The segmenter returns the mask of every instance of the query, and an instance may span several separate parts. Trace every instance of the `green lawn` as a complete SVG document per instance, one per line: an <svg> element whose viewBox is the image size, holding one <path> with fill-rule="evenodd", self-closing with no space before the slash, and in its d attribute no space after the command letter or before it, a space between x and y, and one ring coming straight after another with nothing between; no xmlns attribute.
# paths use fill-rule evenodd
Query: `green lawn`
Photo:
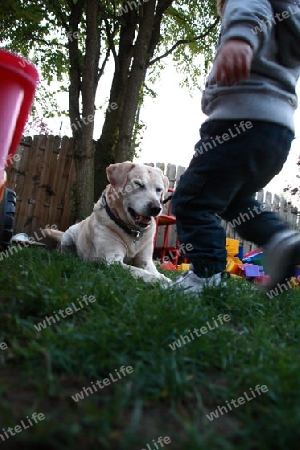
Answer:
<svg viewBox="0 0 300 450"><path fill-rule="evenodd" d="M250 284L242 280L230 279L225 293L219 288L210 288L197 298L135 280L120 266L106 267L84 262L74 257L39 249L25 249L0 262L1 318L0 343L0 444L2 449L155 450L163 448L157 441L160 436L172 440L163 449L205 450L300 449L300 290L289 291L271 300L264 293L255 291ZM208 418L212 412L227 405L214 421ZM21 421L28 426L10 434ZM36 412L44 418L33 422L32 414ZM181 347L174 350L174 342L181 338ZM258 384L263 388L259 395L255 389ZM37 331L46 317L45 328ZM79 393L83 399L72 399ZM193 336L189 343L185 335Z"/></svg>

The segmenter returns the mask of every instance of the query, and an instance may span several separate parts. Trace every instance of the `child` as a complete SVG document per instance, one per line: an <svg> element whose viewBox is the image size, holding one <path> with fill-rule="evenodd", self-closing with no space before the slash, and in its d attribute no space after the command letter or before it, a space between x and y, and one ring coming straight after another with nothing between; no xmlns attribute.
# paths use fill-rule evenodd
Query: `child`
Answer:
<svg viewBox="0 0 300 450"><path fill-rule="evenodd" d="M217 54L202 97L202 110L209 117L200 128L201 140L196 144L194 157L181 179L173 197L173 211L177 219L178 236L181 243L188 244L194 249L188 255L194 269L178 279L174 284L188 291L201 292L204 285L212 285L221 283L221 274L226 267L226 234L219 220L233 221L239 217L243 220L235 221L237 233L244 239L253 242L264 250L270 277L269 289L293 276L295 265L300 263L300 233L290 230L275 213L267 211L255 198L255 193L267 185L272 178L280 172L287 157L294 137L293 115L297 104L295 89L300 72L300 7L292 0L218 0L218 10L222 17L222 24Z"/></svg>

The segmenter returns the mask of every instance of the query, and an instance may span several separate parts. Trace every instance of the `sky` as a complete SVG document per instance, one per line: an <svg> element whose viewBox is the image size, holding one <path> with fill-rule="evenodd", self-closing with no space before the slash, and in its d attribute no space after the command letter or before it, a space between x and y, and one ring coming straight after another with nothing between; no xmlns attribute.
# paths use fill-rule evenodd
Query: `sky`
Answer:
<svg viewBox="0 0 300 450"><path fill-rule="evenodd" d="M179 166L187 167L194 153L194 145L199 139L199 128L206 118L201 109L201 90L195 90L191 96L187 89L179 86L182 77L169 64L162 72L154 87L158 95L155 99L147 98L141 110L140 118L146 125L143 135L141 150L135 161L143 163L170 163ZM298 168L296 164L300 155L300 107L295 115L296 134L299 138L294 140L288 159L281 173L274 178L267 188L272 193L281 194L289 181L295 185L300 184L296 177ZM95 119L95 140L100 136L104 118L104 113L108 104L108 97L101 95L102 91L106 96L109 92L111 79L109 75L101 81L98 91L96 105L102 105L102 110L96 112ZM61 133L70 135L69 118L62 119L53 119L48 121L54 133L59 133L59 128L63 122ZM59 103L63 109L67 109L68 101L67 94L62 94ZM300 83L299 83L298 94L300 99ZM108 74L112 71L108 70Z"/></svg>

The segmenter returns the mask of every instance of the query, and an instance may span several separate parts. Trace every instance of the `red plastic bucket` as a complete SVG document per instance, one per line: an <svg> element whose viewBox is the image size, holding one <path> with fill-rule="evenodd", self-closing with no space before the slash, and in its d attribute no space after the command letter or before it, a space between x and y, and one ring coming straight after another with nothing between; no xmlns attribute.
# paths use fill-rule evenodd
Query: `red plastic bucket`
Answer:
<svg viewBox="0 0 300 450"><path fill-rule="evenodd" d="M10 156L14 155L21 138L31 108L39 78L38 72L35 66L30 62L24 58L8 51L0 50L0 186L3 179L4 168L10 164L11 160Z"/></svg>

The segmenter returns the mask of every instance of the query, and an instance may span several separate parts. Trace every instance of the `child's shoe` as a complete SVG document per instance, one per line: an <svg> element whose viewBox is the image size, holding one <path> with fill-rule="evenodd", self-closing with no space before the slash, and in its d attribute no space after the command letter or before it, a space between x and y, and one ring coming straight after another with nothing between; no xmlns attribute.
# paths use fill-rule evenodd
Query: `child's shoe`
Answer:
<svg viewBox="0 0 300 450"><path fill-rule="evenodd" d="M186 272L182 275L176 280L168 285L168 288L177 288L181 289L185 292L194 292L201 293L204 287L219 286L222 282L222 273L217 273L210 277L206 278L201 278L196 275L191 269L190 271Z"/></svg>
<svg viewBox="0 0 300 450"><path fill-rule="evenodd" d="M296 231L288 230L276 234L269 242L263 250L266 262L267 270L269 277L269 282L267 286L268 289L274 289L279 284L283 284L292 277L295 275L295 266L300 264L300 233Z"/></svg>

